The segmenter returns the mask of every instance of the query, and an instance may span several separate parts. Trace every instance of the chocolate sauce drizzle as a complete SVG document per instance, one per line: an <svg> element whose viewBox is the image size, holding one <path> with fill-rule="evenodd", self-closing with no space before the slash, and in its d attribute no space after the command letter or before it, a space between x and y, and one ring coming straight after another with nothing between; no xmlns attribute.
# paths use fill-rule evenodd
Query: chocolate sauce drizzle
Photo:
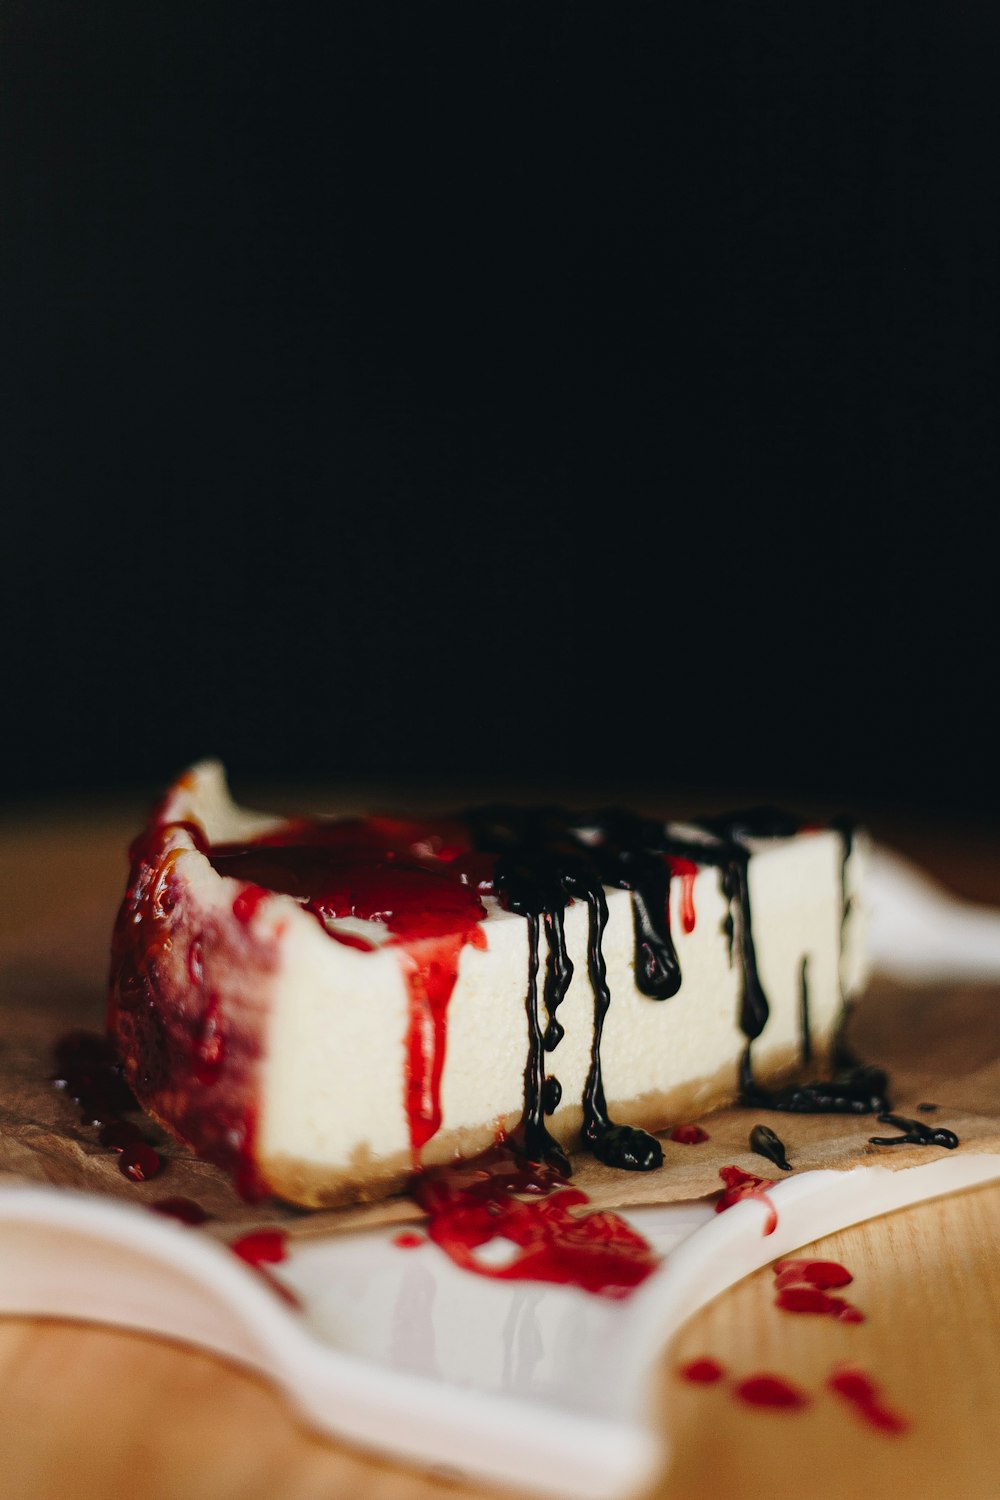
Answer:
<svg viewBox="0 0 1000 1500"><path fill-rule="evenodd" d="M800 1050L801 1066L808 1067L812 1060L812 1046L810 1016L809 977L809 964L808 955L803 955L800 968L800 1033L801 1037Z"/></svg>
<svg viewBox="0 0 1000 1500"><path fill-rule="evenodd" d="M844 1066L832 1079L815 1081L775 1091L765 1089L755 1081L752 1067L751 1046L767 1019L767 1003L762 994L763 1018L753 1008L753 996L760 988L754 959L752 975L748 978L746 970L748 955L744 948L744 999L740 1024L749 1041L741 1062L741 1101L744 1105L798 1113L867 1114L887 1110L890 1106L886 1091L887 1075L878 1068L856 1065ZM798 826L784 814L765 808L713 820L708 824L732 840L786 837ZM841 869L841 942L850 905L846 893L846 869L852 846L853 832L851 825L842 819L836 827L844 842ZM748 893L745 889L746 858L741 867L733 863L731 870L742 868L744 887L736 886L731 895L738 936L742 927L749 931L751 918ZM804 959L802 972L803 1062L812 1051L808 1027L808 987L807 964Z"/></svg>
<svg viewBox="0 0 1000 1500"><path fill-rule="evenodd" d="M886 1072L876 1067L863 1065L836 1073L832 1079L812 1081L778 1090L765 1089L744 1072L742 1076L743 1089L741 1102L745 1105L792 1113L815 1114L823 1113L859 1115L880 1113L890 1108L886 1091L888 1082Z"/></svg>
<svg viewBox="0 0 1000 1500"><path fill-rule="evenodd" d="M951 1130L941 1127L936 1127L886 1111L878 1113L878 1122L890 1125L904 1133L891 1137L877 1137L869 1138L869 1144L889 1147L902 1145L937 1146L950 1150L954 1149L960 1144L959 1137Z"/></svg>
<svg viewBox="0 0 1000 1500"><path fill-rule="evenodd" d="M594 996L594 1026L590 1065L583 1098L583 1138L600 1161L634 1170L649 1170L662 1164L662 1149L648 1132L615 1124L608 1116L601 1070L601 1040L610 998L601 943L608 918L603 886L629 890L633 912L635 981L640 992L655 1001L669 1000L680 991L682 976L668 921L672 857L717 869L728 908L727 933L741 973L739 1023L747 1042L740 1064L741 1102L748 1106L803 1113L866 1114L887 1110L886 1077L880 1069L852 1066L833 1077L770 1092L755 1081L751 1046L767 1024L769 1008L757 968L749 887L750 850L743 841L793 837L802 825L785 812L763 807L714 817L693 826L695 837L680 837L662 824L614 809L583 817L548 807L529 811L494 806L466 814L475 849L498 855L493 887L504 906L529 920L529 978L527 992L529 1051L525 1072L525 1105L516 1143L533 1159L565 1164L565 1154L546 1129L543 1116L553 1112L562 1093L557 1080L544 1075L541 1053L555 1051L564 1033L556 1015L572 981L573 965L566 950L564 913L570 898L588 903L588 971ZM812 1060L807 956L801 966L801 1053L804 1066ZM846 869L854 837L850 824L837 824L844 846L841 874L841 933L849 911ZM537 1012L540 925L544 924L548 951L542 997L548 1024L540 1031Z"/></svg>
<svg viewBox="0 0 1000 1500"><path fill-rule="evenodd" d="M608 1115L601 1068L601 1044L604 1022L611 1001L602 946L609 913L603 887L625 864L625 846L601 842L594 858L568 816L551 809L526 811L491 807L467 815L476 848L498 854L493 881L495 892L507 909L526 918L529 926L529 972L526 1000L529 1045L525 1073L524 1111L512 1143L531 1160L548 1162L569 1176L567 1155L545 1127L544 1115L553 1113L562 1095L558 1080L544 1076L543 1052L554 1052L564 1033L556 1015L575 972L565 944L565 908L570 899L586 900L588 911L588 972L594 997L594 1024L590 1065L583 1095L582 1137L599 1160L616 1167L647 1172L662 1164L662 1147L646 1130L614 1123ZM667 925L665 897L661 916L654 916L650 887L654 874L658 887L668 894L670 871L663 861L644 860L642 847L628 847L633 866L626 874L634 881L637 869L650 880L641 884L645 915L636 922L637 973L641 943L645 943L647 992L664 999L679 988L680 976ZM542 1033L538 1019L539 936L542 922L549 942L542 998L548 1024ZM663 960L665 948L673 958L673 969Z"/></svg>

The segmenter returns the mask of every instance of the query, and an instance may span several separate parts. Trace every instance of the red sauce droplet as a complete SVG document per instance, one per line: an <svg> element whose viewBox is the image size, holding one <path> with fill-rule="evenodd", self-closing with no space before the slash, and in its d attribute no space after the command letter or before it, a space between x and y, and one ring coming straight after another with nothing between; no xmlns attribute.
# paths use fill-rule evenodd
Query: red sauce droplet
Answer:
<svg viewBox="0 0 1000 1500"><path fill-rule="evenodd" d="M413 1231L402 1231L393 1237L393 1244L402 1249L414 1249L426 1243L426 1238L423 1234Z"/></svg>
<svg viewBox="0 0 1000 1500"><path fill-rule="evenodd" d="M839 1263L826 1260L802 1259L787 1259L776 1262L773 1267L779 1289L792 1284L808 1284L824 1290L849 1285L853 1280L852 1272Z"/></svg>
<svg viewBox="0 0 1000 1500"><path fill-rule="evenodd" d="M840 1321L856 1323L866 1320L863 1312L844 1298L829 1295L827 1289L847 1285L853 1281L852 1274L841 1264L830 1261L806 1259L791 1259L777 1262L773 1268L775 1274L776 1306L789 1312L825 1315Z"/></svg>
<svg viewBox="0 0 1000 1500"><path fill-rule="evenodd" d="M185 1197L175 1196L156 1200L148 1206L155 1212L176 1219L185 1224L195 1226L206 1222L210 1216L199 1204Z"/></svg>
<svg viewBox="0 0 1000 1500"><path fill-rule="evenodd" d="M256 1267L266 1264L276 1264L283 1261L287 1254L287 1232L276 1228L266 1228L251 1232L230 1243L230 1250L249 1264Z"/></svg>
<svg viewBox="0 0 1000 1500"><path fill-rule="evenodd" d="M880 1390L872 1378L856 1366L843 1366L833 1372L827 1382L829 1390L851 1404L858 1416L870 1426L887 1433L899 1434L907 1430L910 1424L908 1419L884 1404Z"/></svg>
<svg viewBox="0 0 1000 1500"><path fill-rule="evenodd" d="M671 1140L684 1145L694 1145L706 1142L710 1139L709 1134L697 1124L682 1124L675 1127L670 1133Z"/></svg>
<svg viewBox="0 0 1000 1500"><path fill-rule="evenodd" d="M766 1236L774 1232L778 1222L777 1212L765 1190L777 1186L775 1180L765 1179L745 1172L734 1166L720 1168L719 1174L725 1185L725 1189L716 1205L716 1213L722 1212L749 1198L759 1201L766 1207L767 1215L762 1233Z"/></svg>
<svg viewBox="0 0 1000 1500"><path fill-rule="evenodd" d="M725 1377L725 1369L721 1364L712 1358L702 1357L695 1359L680 1367L677 1371L679 1377L690 1382L700 1384L714 1384Z"/></svg>
<svg viewBox="0 0 1000 1500"><path fill-rule="evenodd" d="M734 1395L740 1400L753 1406L787 1410L800 1409L809 1403L809 1396L781 1377L768 1373L762 1373L744 1379L735 1386Z"/></svg>
<svg viewBox="0 0 1000 1500"><path fill-rule="evenodd" d="M118 1164L120 1172L134 1182L142 1182L150 1180L160 1173L162 1165L159 1155L154 1148L143 1142L127 1146L121 1151Z"/></svg>
<svg viewBox="0 0 1000 1500"><path fill-rule="evenodd" d="M864 1313L844 1298L836 1297L816 1287L806 1286L789 1286L778 1291L775 1301L776 1306L788 1312L824 1315L829 1316L839 1321L855 1323L864 1321Z"/></svg>
<svg viewBox="0 0 1000 1500"><path fill-rule="evenodd" d="M412 1194L429 1215L428 1236L460 1267L494 1279L539 1281L574 1286L591 1293L617 1299L627 1296L651 1274L660 1261L646 1240L617 1215L604 1211L578 1212L589 1200L581 1190L565 1186L566 1179L553 1168L524 1162L504 1147L498 1147L471 1162L427 1171L414 1181ZM493 1241L507 1241L512 1254L502 1263L492 1263L474 1253Z"/></svg>
<svg viewBox="0 0 1000 1500"><path fill-rule="evenodd" d="M693 933L696 926L696 916L694 900L694 886L698 868L692 861L680 856L668 856L668 862L673 876L679 876L682 882L681 899L681 923L683 931L687 934Z"/></svg>

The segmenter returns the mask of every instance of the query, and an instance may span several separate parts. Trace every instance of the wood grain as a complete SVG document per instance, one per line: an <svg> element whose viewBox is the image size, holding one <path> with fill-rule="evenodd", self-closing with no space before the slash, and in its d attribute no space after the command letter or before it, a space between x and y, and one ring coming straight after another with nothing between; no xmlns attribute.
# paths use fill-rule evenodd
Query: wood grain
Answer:
<svg viewBox="0 0 1000 1500"><path fill-rule="evenodd" d="M856 1274L850 1297L868 1314L866 1323L848 1326L776 1310L770 1270L752 1276L694 1317L664 1356L658 1411L672 1443L671 1465L654 1491L659 1500L763 1500L837 1500L864 1492L913 1500L994 1500L1000 1493L1000 1448L995 1435L1000 1385L1000 1188L989 1187L913 1208L829 1238L816 1252L845 1262ZM305 1432L283 1400L259 1380L203 1354L142 1337L53 1322L0 1318L0 1496L36 1500L71 1494L75 1500L230 1500L310 1500L342 1495L368 1500L426 1500L483 1493L369 1457ZM29 955L41 904L62 903L69 941L46 959L71 991L92 986L104 963L104 947L90 935L109 925L124 873L121 849L136 819L127 815L21 819L0 833L4 862L3 944L7 959ZM1000 900L1000 854L954 831L910 829L898 842L933 871L960 872L964 895ZM696 1388L676 1378L676 1366L704 1353L715 1356L735 1377L767 1369L794 1381L814 1397L800 1413L746 1409L733 1399L730 1384ZM882 1383L887 1400L912 1420L901 1437L870 1430L823 1387L831 1368L843 1359L859 1363ZM955 992L954 1021L965 1004Z"/></svg>

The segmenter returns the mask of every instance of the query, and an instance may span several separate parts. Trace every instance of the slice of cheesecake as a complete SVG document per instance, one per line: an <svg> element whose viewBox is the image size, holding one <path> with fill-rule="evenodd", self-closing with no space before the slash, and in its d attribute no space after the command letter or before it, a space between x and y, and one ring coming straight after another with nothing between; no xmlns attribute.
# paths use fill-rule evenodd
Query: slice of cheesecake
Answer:
<svg viewBox="0 0 1000 1500"><path fill-rule="evenodd" d="M231 802L220 765L206 761L179 778L133 847L133 869L113 940L109 1028L139 1102L182 1142L231 1171L246 1194L270 1192L308 1207L378 1197L401 1187L415 1167L475 1155L503 1134L531 1158L565 1163L564 1152L584 1145L611 1165L648 1171L663 1160L653 1132L749 1094L759 1100L803 1065L822 1066L844 1003L864 982L863 916L858 898L863 842L839 829L800 829L786 818L758 813L694 825L660 824L618 812L589 815L493 808L435 821L380 818L288 821L243 811ZM833 1107L857 1107L846 1093Z"/></svg>

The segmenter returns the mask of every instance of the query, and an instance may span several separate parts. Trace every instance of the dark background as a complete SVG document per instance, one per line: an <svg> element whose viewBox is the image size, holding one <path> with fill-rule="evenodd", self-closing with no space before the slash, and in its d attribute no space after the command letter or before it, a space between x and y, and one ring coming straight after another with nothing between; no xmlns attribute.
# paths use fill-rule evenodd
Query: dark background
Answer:
<svg viewBox="0 0 1000 1500"><path fill-rule="evenodd" d="M1000 818L995 762L996 564L989 537L998 488L996 34L992 5L631 5L130 3L7 3L0 19L3 785L8 799L153 788L198 755L222 754L239 781L443 779L729 791Z"/></svg>

